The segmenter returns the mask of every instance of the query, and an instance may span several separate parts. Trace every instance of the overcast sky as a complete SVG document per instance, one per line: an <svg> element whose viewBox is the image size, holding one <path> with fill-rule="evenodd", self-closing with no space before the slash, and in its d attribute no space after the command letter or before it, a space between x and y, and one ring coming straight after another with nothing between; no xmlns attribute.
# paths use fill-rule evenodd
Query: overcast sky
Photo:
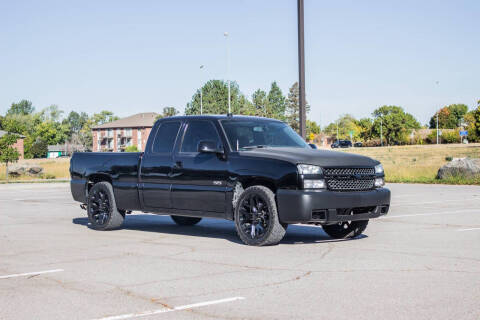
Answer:
<svg viewBox="0 0 480 320"><path fill-rule="evenodd" d="M165 106L173 106L183 111L196 89L208 79L226 79L226 40L222 33L228 30L231 52L231 78L237 81L242 92L250 97L257 88L268 90L271 82L276 80L285 94L298 77L297 60L297 21L295 0L195 1L17 1L0 0L0 113L4 114L12 102L28 98L38 110L55 103L66 111L75 110L91 113L106 109L114 111L119 117L139 112L160 111ZM480 0L426 1L329 1L305 0L306 84L307 99L311 107L309 118L325 125L344 113L350 113L357 117L369 116L376 107L386 104L400 105L424 123L441 104L466 103L471 109L480 97Z"/></svg>

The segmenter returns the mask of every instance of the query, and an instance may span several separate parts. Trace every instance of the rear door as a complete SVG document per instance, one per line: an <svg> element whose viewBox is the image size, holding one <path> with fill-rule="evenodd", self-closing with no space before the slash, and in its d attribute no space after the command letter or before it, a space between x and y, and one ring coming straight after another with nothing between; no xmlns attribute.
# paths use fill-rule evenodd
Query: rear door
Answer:
<svg viewBox="0 0 480 320"><path fill-rule="evenodd" d="M170 196L171 182L171 176L173 164L173 150L183 122L179 120L173 121L164 121L160 123L155 132L150 133L155 134L153 143L147 144L147 149L142 160L140 178L141 189L143 200L143 206L147 209L152 209L163 208L167 209L172 207Z"/></svg>
<svg viewBox="0 0 480 320"><path fill-rule="evenodd" d="M217 144L217 148L223 148L223 144L216 126L209 120L190 120L185 124L186 128L181 140L181 144L174 156L174 165L172 177L172 202L173 208L182 210L195 211L206 213L211 216L218 216L223 217L225 210L226 179L228 173L227 162L224 156L220 154L210 153L198 153L198 145L200 141L213 141Z"/></svg>

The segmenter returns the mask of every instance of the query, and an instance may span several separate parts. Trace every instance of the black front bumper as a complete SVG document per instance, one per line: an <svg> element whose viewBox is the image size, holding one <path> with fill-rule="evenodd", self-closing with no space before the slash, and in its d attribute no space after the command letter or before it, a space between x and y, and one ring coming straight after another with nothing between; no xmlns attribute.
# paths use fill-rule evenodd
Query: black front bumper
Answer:
<svg viewBox="0 0 480 320"><path fill-rule="evenodd" d="M381 188L367 191L345 192L337 192L325 190L314 191L277 189L277 202L280 221L284 223L310 223L329 224L344 221L366 220L379 217L388 213L390 202L390 190L385 188Z"/></svg>

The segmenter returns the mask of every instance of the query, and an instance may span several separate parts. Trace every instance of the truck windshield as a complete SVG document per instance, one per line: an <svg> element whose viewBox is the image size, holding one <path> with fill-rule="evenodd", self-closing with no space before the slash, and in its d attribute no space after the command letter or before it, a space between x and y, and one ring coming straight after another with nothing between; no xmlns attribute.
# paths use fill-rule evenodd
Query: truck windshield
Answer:
<svg viewBox="0 0 480 320"><path fill-rule="evenodd" d="M290 147L305 148L309 147L306 143L291 127L284 123L278 121L264 120L234 119L236 120L222 120L221 123L224 129L232 149L236 151L241 150L246 150L254 148L271 147Z"/></svg>

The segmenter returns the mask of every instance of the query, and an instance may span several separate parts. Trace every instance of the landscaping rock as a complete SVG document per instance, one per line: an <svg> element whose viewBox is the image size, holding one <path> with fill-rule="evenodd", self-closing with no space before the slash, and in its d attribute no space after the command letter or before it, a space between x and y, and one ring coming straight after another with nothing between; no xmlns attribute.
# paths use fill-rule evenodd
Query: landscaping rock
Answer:
<svg viewBox="0 0 480 320"><path fill-rule="evenodd" d="M37 175L43 172L43 168L39 166L32 166L28 168L28 173L33 175Z"/></svg>
<svg viewBox="0 0 480 320"><path fill-rule="evenodd" d="M43 172L43 168L42 167L37 165L21 164L16 164L14 165L10 165L9 168L9 175L14 176L20 176L26 174L34 176L36 176L42 173Z"/></svg>
<svg viewBox="0 0 480 320"><path fill-rule="evenodd" d="M453 158L453 160L440 168L438 171L437 176L438 179L442 179L454 177L465 178L474 178L480 176L480 159L464 158Z"/></svg>

